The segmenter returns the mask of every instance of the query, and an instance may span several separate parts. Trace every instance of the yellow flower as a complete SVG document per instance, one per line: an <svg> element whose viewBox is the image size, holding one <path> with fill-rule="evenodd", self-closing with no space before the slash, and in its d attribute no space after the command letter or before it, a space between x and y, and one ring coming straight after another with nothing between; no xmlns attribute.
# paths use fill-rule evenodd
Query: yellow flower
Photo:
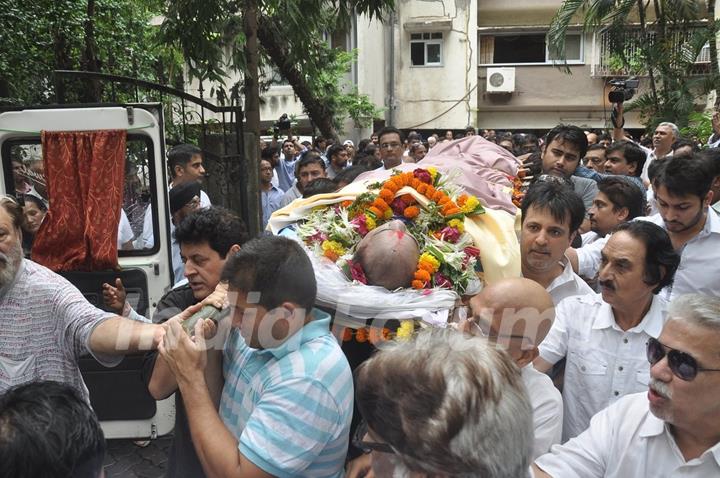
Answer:
<svg viewBox="0 0 720 478"><path fill-rule="evenodd" d="M432 179L434 183L436 179L438 174L438 170L434 167L430 167L427 169L430 174L432 178Z"/></svg>
<svg viewBox="0 0 720 478"><path fill-rule="evenodd" d="M473 212L480 204L480 202L477 197L473 196L469 196L464 205L462 206L461 211L466 214Z"/></svg>
<svg viewBox="0 0 720 478"><path fill-rule="evenodd" d="M432 273L437 272L440 266L440 261L431 254L426 252L421 255L418 261L420 263L424 263L428 264L432 266Z"/></svg>
<svg viewBox="0 0 720 478"><path fill-rule="evenodd" d="M461 220L456 218L449 221L448 224L449 227L453 227L457 229L460 233L464 233L464 222Z"/></svg>
<svg viewBox="0 0 720 478"><path fill-rule="evenodd" d="M365 215L366 219L366 226L368 230L369 231L375 229L377 226L375 219L370 215Z"/></svg>
<svg viewBox="0 0 720 478"><path fill-rule="evenodd" d="M389 208L384 211L384 218L387 219L391 219L393 215L393 213L392 209Z"/></svg>
<svg viewBox="0 0 720 478"><path fill-rule="evenodd" d="M327 256L329 252L337 256L341 256L345 253L345 249L339 242L330 240L325 240L321 245L322 249Z"/></svg>
<svg viewBox="0 0 720 478"><path fill-rule="evenodd" d="M412 336L414 332L414 322L411 320L402 320L400 326L397 330L396 334L396 338L401 341L409 340Z"/></svg>

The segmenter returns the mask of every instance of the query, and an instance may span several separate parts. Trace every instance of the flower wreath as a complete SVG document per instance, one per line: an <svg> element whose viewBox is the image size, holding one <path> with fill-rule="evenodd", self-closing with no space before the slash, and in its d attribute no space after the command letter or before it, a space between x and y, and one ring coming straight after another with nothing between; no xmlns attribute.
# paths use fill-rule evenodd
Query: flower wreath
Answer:
<svg viewBox="0 0 720 478"><path fill-rule="evenodd" d="M483 213L484 209L477 197L465 194L450 184L447 178L431 167L427 169L418 168L410 172L395 172L386 182L370 184L367 192L350 201L314 209L298 229L298 235L316 254L328 258L346 271L346 275L352 280L367 284L361 265L352 260L357 244L368 232L393 219L400 219L405 222L409 233L418 241L420 252L417 268L411 285L415 289L445 288L463 294L471 280L476 278L475 269L480 251L474 245L472 236L465 231L464 221L466 217ZM426 205L420 205L410 190L429 200Z"/></svg>

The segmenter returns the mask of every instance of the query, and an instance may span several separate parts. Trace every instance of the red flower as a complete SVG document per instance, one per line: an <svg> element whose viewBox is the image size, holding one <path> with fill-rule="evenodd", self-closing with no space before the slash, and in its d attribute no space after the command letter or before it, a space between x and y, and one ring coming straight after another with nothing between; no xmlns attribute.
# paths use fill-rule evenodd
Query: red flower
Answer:
<svg viewBox="0 0 720 478"><path fill-rule="evenodd" d="M351 278L363 284L367 285L367 280L362 267L358 262L352 261L348 261L348 264L350 272Z"/></svg>
<svg viewBox="0 0 720 478"><path fill-rule="evenodd" d="M440 273L436 273L434 276L434 282L436 287L451 289L453 288L453 284L449 278Z"/></svg>
<svg viewBox="0 0 720 478"><path fill-rule="evenodd" d="M427 170L419 168L413 171L413 176L422 182L428 184L432 184L432 178L431 174Z"/></svg>
<svg viewBox="0 0 720 478"><path fill-rule="evenodd" d="M451 227L444 227L440 232L443 239L444 240L451 243L456 243L459 239L461 235L457 228Z"/></svg>
<svg viewBox="0 0 720 478"><path fill-rule="evenodd" d="M395 198L390 205L391 209L392 207L393 213L397 216L402 216L404 211L407 206L405 202L400 198Z"/></svg>
<svg viewBox="0 0 720 478"><path fill-rule="evenodd" d="M317 242L321 243L329 238L328 237L324 232L319 231L314 234L310 236L309 236L308 240L311 242Z"/></svg>
<svg viewBox="0 0 720 478"><path fill-rule="evenodd" d="M360 214L353 218L350 222L356 229L360 235L364 237L369 231L367 227L366 221L366 217L364 214Z"/></svg>
<svg viewBox="0 0 720 478"><path fill-rule="evenodd" d="M464 251L468 256L477 257L480 255L480 250L477 248L473 246L469 246L464 249Z"/></svg>

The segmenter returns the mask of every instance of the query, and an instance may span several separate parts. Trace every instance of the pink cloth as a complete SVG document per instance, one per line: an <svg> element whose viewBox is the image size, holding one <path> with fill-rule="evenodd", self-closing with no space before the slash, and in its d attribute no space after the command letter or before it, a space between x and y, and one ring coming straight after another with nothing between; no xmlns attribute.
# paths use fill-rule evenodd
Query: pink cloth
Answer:
<svg viewBox="0 0 720 478"><path fill-rule="evenodd" d="M518 209L512 202L512 193L513 183L507 176L516 177L520 162L505 149L479 136L471 136L449 142L439 143L418 163L403 163L394 169L402 171L411 171L419 167L424 168L435 167L445 175L459 170L461 174L453 181L465 189L467 193L477 196L483 205L490 208L503 210L514 215ZM391 173L386 170L375 170L361 175L358 179L386 179Z"/></svg>

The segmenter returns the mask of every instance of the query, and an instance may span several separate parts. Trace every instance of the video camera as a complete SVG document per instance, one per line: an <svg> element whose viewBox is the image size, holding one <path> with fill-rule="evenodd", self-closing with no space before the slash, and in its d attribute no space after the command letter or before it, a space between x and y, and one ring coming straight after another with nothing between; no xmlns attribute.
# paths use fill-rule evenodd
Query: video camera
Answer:
<svg viewBox="0 0 720 478"><path fill-rule="evenodd" d="M608 94L608 100L612 103L622 103L631 99L634 95L639 85L639 80L636 78L625 79L627 80L620 79L612 80L608 83L613 87Z"/></svg>

